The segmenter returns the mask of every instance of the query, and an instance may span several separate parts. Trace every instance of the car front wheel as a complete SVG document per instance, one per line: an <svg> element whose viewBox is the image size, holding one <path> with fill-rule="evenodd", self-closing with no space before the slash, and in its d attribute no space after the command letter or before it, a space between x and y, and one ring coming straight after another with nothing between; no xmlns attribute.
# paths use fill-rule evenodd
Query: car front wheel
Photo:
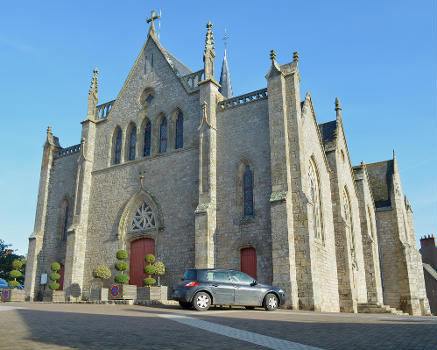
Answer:
<svg viewBox="0 0 437 350"><path fill-rule="evenodd" d="M267 311L275 311L278 307L278 299L274 294L270 293L268 294L267 294L264 300L264 306Z"/></svg>
<svg viewBox="0 0 437 350"><path fill-rule="evenodd" d="M204 311L208 310L211 304L211 298L207 293L203 292L199 292L194 296L193 301L193 306L196 310L200 311Z"/></svg>

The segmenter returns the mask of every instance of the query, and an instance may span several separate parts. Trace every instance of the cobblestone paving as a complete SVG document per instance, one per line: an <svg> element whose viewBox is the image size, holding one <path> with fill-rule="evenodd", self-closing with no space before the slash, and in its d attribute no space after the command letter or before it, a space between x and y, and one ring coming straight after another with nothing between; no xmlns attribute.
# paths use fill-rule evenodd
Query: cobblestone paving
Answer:
<svg viewBox="0 0 437 350"><path fill-rule="evenodd" d="M312 347L335 350L385 349L389 350L416 349L437 350L437 317L410 317L387 315L377 315L329 314L298 312L281 310L274 312L238 310L234 309L219 309L201 313L193 311L182 310L177 307L154 307L114 305L58 304L26 303L10 303L0 305L0 349L112 349L268 349L256 342L260 339L268 339L269 348L286 349L308 349ZM241 334L245 334L246 338L235 339ZM252 343L240 339L256 339ZM178 323L178 318L186 321Z"/></svg>

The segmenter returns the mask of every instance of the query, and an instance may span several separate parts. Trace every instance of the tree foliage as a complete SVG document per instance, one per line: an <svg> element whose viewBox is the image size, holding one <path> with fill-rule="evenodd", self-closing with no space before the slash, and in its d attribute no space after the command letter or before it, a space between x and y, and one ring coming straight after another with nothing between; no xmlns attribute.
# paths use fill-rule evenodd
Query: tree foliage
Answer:
<svg viewBox="0 0 437 350"><path fill-rule="evenodd" d="M98 265L93 271L93 276L94 278L98 278L103 280L108 279L111 277L111 271L107 266L103 265Z"/></svg>
<svg viewBox="0 0 437 350"><path fill-rule="evenodd" d="M19 285L24 283L24 278L26 262L25 257L14 253L13 249L10 249L11 245L6 243L0 238L0 278L6 280L10 279L10 272L15 269L13 265L14 261L16 260L20 261L22 265L17 269L23 272L21 276L17 278Z"/></svg>

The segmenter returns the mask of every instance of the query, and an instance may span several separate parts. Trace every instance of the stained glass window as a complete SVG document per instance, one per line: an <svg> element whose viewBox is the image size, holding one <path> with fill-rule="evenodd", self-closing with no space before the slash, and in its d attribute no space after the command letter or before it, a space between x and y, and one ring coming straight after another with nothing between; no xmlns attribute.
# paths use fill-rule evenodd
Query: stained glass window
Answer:
<svg viewBox="0 0 437 350"><path fill-rule="evenodd" d="M114 164L119 164L121 161L121 157L122 139L122 132L119 128L119 130L117 130L117 133L115 137L115 143L114 160Z"/></svg>
<svg viewBox="0 0 437 350"><path fill-rule="evenodd" d="M166 152L167 144L167 119L164 117L161 122L160 129L160 143L159 152L162 153Z"/></svg>
<svg viewBox="0 0 437 350"><path fill-rule="evenodd" d="M129 149L128 160L134 160L136 156L136 138L137 140L136 133L136 128L137 127L133 126L130 132L129 139Z"/></svg>
<svg viewBox="0 0 437 350"><path fill-rule="evenodd" d="M179 112L176 122L176 134L175 147L176 149L183 148L183 113L181 112Z"/></svg>
<svg viewBox="0 0 437 350"><path fill-rule="evenodd" d="M146 124L145 130L144 133L144 151L143 155L146 156L150 156L151 148L151 123L149 120Z"/></svg>
<svg viewBox="0 0 437 350"><path fill-rule="evenodd" d="M251 170L250 169L249 165L246 165L245 170L243 176L243 186L244 208L244 216L249 216L253 215L253 174Z"/></svg>

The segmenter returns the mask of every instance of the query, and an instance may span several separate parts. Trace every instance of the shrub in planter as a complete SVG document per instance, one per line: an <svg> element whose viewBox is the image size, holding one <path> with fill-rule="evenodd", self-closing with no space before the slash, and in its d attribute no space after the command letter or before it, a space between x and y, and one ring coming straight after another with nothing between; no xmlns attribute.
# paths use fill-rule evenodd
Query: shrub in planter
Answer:
<svg viewBox="0 0 437 350"><path fill-rule="evenodd" d="M156 284L156 280L154 278L148 277L149 278L145 278L143 281L146 286L149 287L154 286L152 285Z"/></svg>
<svg viewBox="0 0 437 350"><path fill-rule="evenodd" d="M8 285L11 287L18 287L21 285L20 284L16 279L22 276L22 272L20 271L18 271L22 268L23 264L23 261L18 259L15 259L12 263L12 267L15 269L9 272L10 279L11 278L15 279L10 281L9 280Z"/></svg>
<svg viewBox="0 0 437 350"><path fill-rule="evenodd" d="M110 278L112 274L111 275L111 271L107 266L103 265L98 265L93 271L93 277L97 279L104 280L106 280Z"/></svg>
<svg viewBox="0 0 437 350"><path fill-rule="evenodd" d="M115 266L116 270L121 272L121 273L115 276L115 282L122 284L126 284L130 281L129 275L126 275L123 273L129 269L129 265L125 262L123 260L128 258L128 253L124 250L118 250L116 254L117 260L121 260L115 264Z"/></svg>
<svg viewBox="0 0 437 350"><path fill-rule="evenodd" d="M95 279L100 280L100 288L93 288L93 285L90 286L90 290L89 292L90 298L93 300L106 301L108 300L108 293L107 288L103 288L104 282L104 280L108 280L112 275L111 271L107 266L103 265L99 265L93 270L92 274Z"/></svg>
<svg viewBox="0 0 437 350"><path fill-rule="evenodd" d="M59 271L61 267L59 263L55 262L51 264L51 269L53 272L50 276L50 278L53 282L49 284L49 288L53 291L55 291L60 288L60 284L56 282L61 276L60 275L60 274L56 272Z"/></svg>
<svg viewBox="0 0 437 350"><path fill-rule="evenodd" d="M153 266L155 267L155 273L153 273L157 276L158 280L158 286L160 286L160 276L164 275L166 271L164 263L163 263L159 261L155 262Z"/></svg>
<svg viewBox="0 0 437 350"><path fill-rule="evenodd" d="M155 256L152 254L147 254L145 258L145 261L150 264L154 262L155 262Z"/></svg>
<svg viewBox="0 0 437 350"><path fill-rule="evenodd" d="M148 275L154 275L156 271L156 269L154 265L148 265L144 267L144 272Z"/></svg>

